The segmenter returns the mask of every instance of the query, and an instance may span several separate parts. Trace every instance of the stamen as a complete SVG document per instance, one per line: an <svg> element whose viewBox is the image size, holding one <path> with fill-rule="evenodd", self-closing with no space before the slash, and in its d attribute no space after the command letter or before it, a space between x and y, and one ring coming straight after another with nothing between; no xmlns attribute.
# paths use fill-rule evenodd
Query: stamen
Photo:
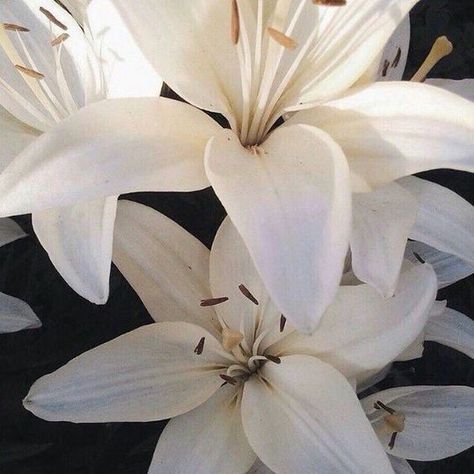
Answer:
<svg viewBox="0 0 474 474"><path fill-rule="evenodd" d="M380 401L376 401L374 404L374 408L377 409L382 409L392 415L396 413L397 412L393 409L387 406Z"/></svg>
<svg viewBox="0 0 474 474"><path fill-rule="evenodd" d="M277 364L281 364L281 359L278 357L270 355L266 355L265 357L270 361Z"/></svg>
<svg viewBox="0 0 474 474"><path fill-rule="evenodd" d="M45 15L50 21L60 28L66 31L68 30L68 27L61 22L49 11L43 7L40 7L39 11Z"/></svg>
<svg viewBox="0 0 474 474"><path fill-rule="evenodd" d="M225 381L225 383L229 383L231 385L236 385L237 383L237 379L233 377L229 376L225 374L220 374L219 377Z"/></svg>
<svg viewBox="0 0 474 474"><path fill-rule="evenodd" d="M413 253L413 254L418 261L423 264L427 263L425 261L418 253L414 252Z"/></svg>
<svg viewBox="0 0 474 474"><path fill-rule="evenodd" d="M401 53L402 51L400 47L398 47L396 55L391 65L392 68L394 68L398 66L401 57Z"/></svg>
<svg viewBox="0 0 474 474"><path fill-rule="evenodd" d="M200 305L202 307L206 307L213 306L226 302L230 298L226 297L217 297L219 298L215 298L205 299L201 300Z"/></svg>
<svg viewBox="0 0 474 474"><path fill-rule="evenodd" d="M292 38L286 35L280 31L275 29L271 27L267 27L267 31L268 33L271 37L273 39L282 46L287 49L294 50L297 46L297 42Z"/></svg>
<svg viewBox="0 0 474 474"><path fill-rule="evenodd" d="M313 4L323 6L345 6L347 2L346 0L313 0Z"/></svg>
<svg viewBox="0 0 474 474"><path fill-rule="evenodd" d="M382 77L386 77L388 69L390 65L389 61L385 60L384 61L382 72Z"/></svg>
<svg viewBox="0 0 474 474"><path fill-rule="evenodd" d="M235 347L239 345L244 338L243 334L237 331L235 331L229 328L224 328L222 332L222 344L225 350L232 351Z"/></svg>
<svg viewBox="0 0 474 474"><path fill-rule="evenodd" d="M202 337L197 345L194 350L194 353L198 355L201 355L203 351L204 347L205 339L205 337Z"/></svg>
<svg viewBox="0 0 474 474"><path fill-rule="evenodd" d="M280 323L280 332L283 332L284 331L287 319L282 315L281 314Z"/></svg>
<svg viewBox="0 0 474 474"><path fill-rule="evenodd" d="M41 73L32 69L19 65L15 65L15 68L19 70L21 72L33 78L40 80L45 78L44 74Z"/></svg>
<svg viewBox="0 0 474 474"><path fill-rule="evenodd" d="M55 47L61 44L69 38L71 36L67 33L63 33L61 34L53 40L51 42L51 46Z"/></svg>
<svg viewBox="0 0 474 474"><path fill-rule="evenodd" d="M411 79L412 82L423 82L428 74L441 59L450 54L453 50L453 46L446 36L442 36L437 38L433 45L432 49L418 70L415 74Z"/></svg>
<svg viewBox="0 0 474 474"><path fill-rule="evenodd" d="M239 11L238 9L237 0L232 0L231 9L231 36L233 44L235 45L239 42L240 26Z"/></svg>
<svg viewBox="0 0 474 474"><path fill-rule="evenodd" d="M391 451L393 449L395 444L396 438L398 434L397 432L393 432L390 439L388 446Z"/></svg>
<svg viewBox="0 0 474 474"><path fill-rule="evenodd" d="M250 301L256 305L260 305L258 301L252 294L245 285L241 284L239 285L239 289L245 297L247 297Z"/></svg>
<svg viewBox="0 0 474 474"><path fill-rule="evenodd" d="M19 25L8 23L3 23L3 25L4 29L8 31L24 32L28 32L31 31L27 28Z"/></svg>

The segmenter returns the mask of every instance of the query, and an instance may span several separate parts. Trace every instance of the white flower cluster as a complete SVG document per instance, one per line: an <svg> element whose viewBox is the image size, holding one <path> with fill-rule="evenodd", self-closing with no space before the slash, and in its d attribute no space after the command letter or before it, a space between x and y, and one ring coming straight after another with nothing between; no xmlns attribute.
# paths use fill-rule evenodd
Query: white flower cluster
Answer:
<svg viewBox="0 0 474 474"><path fill-rule="evenodd" d="M32 213L33 229L59 273L76 292L95 304L107 302L112 259L140 297L156 323L134 330L77 357L62 368L34 382L23 406L45 420L85 423L172 419L161 434L149 473L414 473L406 460L437 460L470 448L474 438L474 389L462 386L415 386L392 388L359 400L357 394L383 378L393 362L421 357L425 340L436 341L474 357L474 323L436 299L437 290L474 272L474 208L453 191L411 175L430 169L447 168L474 172L474 81L425 80L430 69L453 48L446 37L439 38L411 81L402 81L410 39L408 13L418 0L62 0L2 0L0 8L0 217ZM227 212L210 251L174 222L149 207L117 198L127 192L195 191L211 186ZM7 332L40 325L29 306L0 293L0 331ZM0 245L25 235L11 220L0 220ZM163 81L186 102L159 97ZM229 126L223 128L206 111L221 114Z"/></svg>

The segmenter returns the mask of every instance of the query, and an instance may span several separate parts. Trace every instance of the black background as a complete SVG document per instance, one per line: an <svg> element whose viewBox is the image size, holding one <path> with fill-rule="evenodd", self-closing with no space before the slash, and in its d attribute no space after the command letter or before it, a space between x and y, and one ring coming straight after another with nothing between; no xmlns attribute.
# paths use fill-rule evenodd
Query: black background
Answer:
<svg viewBox="0 0 474 474"><path fill-rule="evenodd" d="M43 322L41 329L0 336L0 474L93 473L141 474L146 472L164 422L137 423L92 424L49 423L37 418L22 408L21 401L37 378L58 368L77 355L102 343L151 321L142 304L116 269L112 268L110 301L104 306L98 307L77 296L60 278L33 234L29 215L16 218L30 236L0 249L0 291L20 298L28 302ZM411 13L412 37L406 76L411 76L427 54L437 36L446 34L454 44L454 52L438 64L429 76L457 79L474 77L474 2L459 0L426 0L419 3ZM457 352L434 343L427 343L424 357L419 360L396 365L388 377L379 387L419 384L450 384L474 386L474 368L471 359ZM128 197L151 206L172 218L209 246L225 213L210 189L190 194L171 193L139 194ZM474 458L472 449L457 456L436 462L412 464L417 473L474 473ZM467 173L439 170L421 175L450 188L474 204L474 179ZM448 299L449 306L473 317L474 280L472 276L440 292L439 299Z"/></svg>

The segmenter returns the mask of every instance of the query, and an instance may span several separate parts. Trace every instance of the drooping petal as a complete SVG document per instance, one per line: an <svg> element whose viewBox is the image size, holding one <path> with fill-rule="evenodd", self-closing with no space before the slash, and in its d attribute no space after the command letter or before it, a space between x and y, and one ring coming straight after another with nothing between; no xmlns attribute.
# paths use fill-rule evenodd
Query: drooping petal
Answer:
<svg viewBox="0 0 474 474"><path fill-rule="evenodd" d="M474 171L474 157L472 153L474 146L474 103L442 89L424 84L408 82L379 82L319 107L296 114L287 123L307 123L325 130L343 149L350 165L355 191L365 191L414 173L435 168L447 168Z"/></svg>
<svg viewBox="0 0 474 474"><path fill-rule="evenodd" d="M439 315L431 318L428 322L425 329L425 340L432 341L451 347L467 355L474 359L474 323L470 318L459 312L450 308L445 308L443 312Z"/></svg>
<svg viewBox="0 0 474 474"><path fill-rule="evenodd" d="M277 128L258 149L245 149L231 131L224 130L210 141L206 150L206 171L211 183L237 229L244 240L272 299L280 310L301 330L312 333L318 323L320 316L333 298L341 277L349 239L351 198L347 165L341 151L327 135L312 127L303 126Z"/></svg>
<svg viewBox="0 0 474 474"><path fill-rule="evenodd" d="M17 298L1 293L0 294L0 333L10 333L19 331L25 329L32 329L41 327L41 322L27 303Z"/></svg>
<svg viewBox="0 0 474 474"><path fill-rule="evenodd" d="M374 289L368 285L350 286L340 287L333 304L327 310L317 331L310 337L294 333L267 350L276 355L297 354L306 354L313 355L331 364L347 377L362 375L369 370L380 369L392 361L417 338L422 331L428 319L437 291L436 277L430 265L419 265L401 274L397 290L392 298L384 298Z"/></svg>
<svg viewBox="0 0 474 474"><path fill-rule="evenodd" d="M79 294L90 301L97 304L103 304L107 301L109 293L109 280L112 252L113 231L117 204L117 197L110 197L80 203L70 207L51 209L33 213L32 220L35 232L40 242L47 252L52 262L65 281Z"/></svg>
<svg viewBox="0 0 474 474"><path fill-rule="evenodd" d="M95 0L87 11L87 25L91 34L95 49L100 59L106 84L108 98L159 96L163 82L161 78L145 57L132 35L119 12L116 5L108 0ZM154 26L155 30L152 34L154 40L161 27L162 18ZM85 2L89 3L89 0L81 0ZM140 6L133 7L139 10Z"/></svg>
<svg viewBox="0 0 474 474"><path fill-rule="evenodd" d="M352 267L355 274L360 280L372 285L385 296L391 296L395 290L402 263L408 235L416 219L417 207L417 201L411 194L395 183L391 183L375 191L368 193L353 193L353 224L350 242L352 257Z"/></svg>
<svg viewBox="0 0 474 474"><path fill-rule="evenodd" d="M474 437L474 412L472 408L474 401L474 388L462 386L411 386L391 389L376 393L362 400L361 403L379 436L386 447L391 435L388 429L382 431L383 417L388 413L374 408L374 402L380 401L394 410L405 415L405 428L396 438L393 449L386 448L391 454L402 458L423 461L432 461L455 455L472 446Z"/></svg>
<svg viewBox="0 0 474 474"><path fill-rule="evenodd" d="M226 386L218 390L208 401L191 411L175 418L169 422L160 437L148 474L168 473L191 474L241 474L246 472L254 463L256 456L249 444L243 429L240 405L240 393L233 387Z"/></svg>
<svg viewBox="0 0 474 474"><path fill-rule="evenodd" d="M24 401L24 406L38 417L51 421L94 422L147 421L165 419L185 413L202 404L223 384L219 374L229 362L219 342L204 329L189 323L164 322L148 325L134 330L77 357L58 370L37 380L33 385ZM200 355L193 351L203 336L206 342Z"/></svg>
<svg viewBox="0 0 474 474"><path fill-rule="evenodd" d="M7 218L2 218L4 219L0 219L0 247L1 247L17 240L26 236L27 235L17 223L11 219Z"/></svg>
<svg viewBox="0 0 474 474"><path fill-rule="evenodd" d="M0 215L22 214L50 208L71 206L79 202L134 191L188 191L208 187L202 160L206 142L220 127L205 114L183 103L163 98L132 98L106 100L84 108L43 135L23 152L19 154L0 176Z"/></svg>
<svg viewBox="0 0 474 474"><path fill-rule="evenodd" d="M410 465L406 460L398 457L392 456L388 456L395 473L396 474L416 474L415 472Z"/></svg>
<svg viewBox="0 0 474 474"><path fill-rule="evenodd" d="M418 208L416 221L411 230L409 238L423 242L442 251L457 256L474 267L474 206L449 189L432 182L412 176L408 176L399 180L399 184L415 196L418 201Z"/></svg>
<svg viewBox="0 0 474 474"><path fill-rule="evenodd" d="M467 263L454 255L442 252L427 245L421 242L409 241L405 253L405 258L414 263L418 263L417 255L434 267L438 282L438 288L440 289L450 285L474 273L474 266Z"/></svg>
<svg viewBox="0 0 474 474"><path fill-rule="evenodd" d="M432 79L430 78L425 80L425 83L438 87L445 89L469 100L474 102L474 79L451 80L449 79Z"/></svg>
<svg viewBox="0 0 474 474"><path fill-rule="evenodd" d="M333 368L313 357L296 355L283 358L280 365L266 364L261 370L259 376L250 378L245 384L242 402L242 416L244 429L250 444L260 458L269 468L278 473L332 472L337 473L355 472L378 473L392 472L388 459L361 408L355 393L345 378Z"/></svg>
<svg viewBox="0 0 474 474"><path fill-rule="evenodd" d="M115 232L113 261L140 297L152 317L157 321L186 321L202 326L211 333L217 336L215 324L217 321L213 309L200 307L200 301L211 297L209 285L209 250L200 242L176 223L159 212L138 203L122 200L118 204Z"/></svg>

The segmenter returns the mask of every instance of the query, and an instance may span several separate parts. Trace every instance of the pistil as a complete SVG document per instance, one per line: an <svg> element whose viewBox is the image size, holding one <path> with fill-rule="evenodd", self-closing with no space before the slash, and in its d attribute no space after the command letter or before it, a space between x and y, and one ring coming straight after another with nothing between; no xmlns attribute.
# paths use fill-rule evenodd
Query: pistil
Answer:
<svg viewBox="0 0 474 474"><path fill-rule="evenodd" d="M426 78L428 74L441 59L450 54L453 50L453 46L446 36L438 37L434 43L430 52L418 70L411 79L412 82L423 82Z"/></svg>

